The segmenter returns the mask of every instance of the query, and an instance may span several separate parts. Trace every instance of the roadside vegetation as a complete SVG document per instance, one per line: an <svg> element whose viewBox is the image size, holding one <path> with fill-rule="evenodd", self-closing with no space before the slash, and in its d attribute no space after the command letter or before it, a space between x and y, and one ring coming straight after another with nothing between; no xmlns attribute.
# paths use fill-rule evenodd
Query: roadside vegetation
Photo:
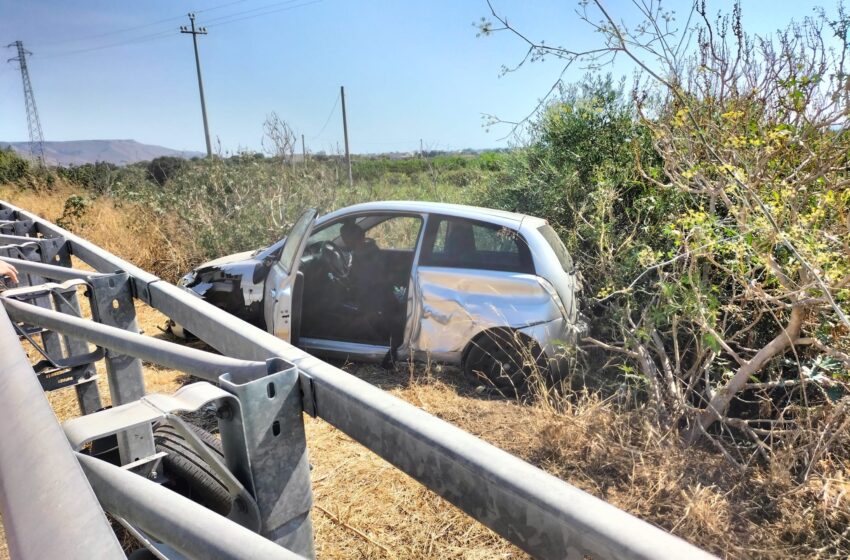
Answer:
<svg viewBox="0 0 850 560"><path fill-rule="evenodd" d="M289 128L274 114L266 124L267 154L246 153L187 162L170 158L125 167L97 164L47 171L36 169L10 152L0 152L0 195L60 223L169 280L206 259L279 240L306 206L326 211L366 200L407 199L445 201L501 208L545 217L556 227L575 259L583 280L582 308L592 328L577 352L573 375L553 390L536 383L537 390L514 403L488 396L454 370L413 368L373 380L392 387L399 395L639 516L716 553L733 558L850 557L850 250L850 193L846 37L850 20L841 8L831 15L820 13L769 38L748 36L741 27L740 10L715 20L697 3L691 49L675 49L667 12L643 7L644 27L627 30L590 2L585 14L605 39L604 52L591 55L598 65L609 55L630 58L643 73L634 84L621 83L597 71L576 84L560 84L528 120L512 128L522 140L509 152L471 156L441 155L403 159L355 157L351 187L341 157L293 158ZM530 42L527 59L553 58L571 63L588 62L588 55ZM483 35L515 32L495 10L480 26ZM438 524L436 513L422 522Z"/></svg>

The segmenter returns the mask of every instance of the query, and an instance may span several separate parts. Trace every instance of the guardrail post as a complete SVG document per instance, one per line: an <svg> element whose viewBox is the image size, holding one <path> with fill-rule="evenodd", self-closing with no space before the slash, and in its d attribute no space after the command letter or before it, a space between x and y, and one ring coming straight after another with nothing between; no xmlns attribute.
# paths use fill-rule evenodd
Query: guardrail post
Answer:
<svg viewBox="0 0 850 560"><path fill-rule="evenodd" d="M64 245L64 240L60 239L51 240L47 239L33 238L31 242L26 242L19 245L12 245L4 252L6 256L25 259L34 262L51 263ZM63 351L58 334L45 329L41 334L42 343L47 354L54 359L61 358ZM19 286L34 286L44 283L46 279L34 274L27 273L19 275ZM34 302L41 307L52 310L51 299L49 294L35 298ZM33 228L30 221L30 228Z"/></svg>
<svg viewBox="0 0 850 560"><path fill-rule="evenodd" d="M248 382L235 379L229 373L220 377L221 387L239 398L241 416L227 410L219 411L219 423L224 450L231 470L248 487L252 488L260 513L262 524L260 534L290 550L307 558L315 558L310 510L312 506L312 493L303 420L298 369L284 360L277 358L268 360L268 375ZM250 473L245 473L245 465L240 463L246 452Z"/></svg>
<svg viewBox="0 0 850 560"><path fill-rule="evenodd" d="M95 276L89 277L91 311L95 321L135 333L139 332L128 273L118 272L111 275ZM139 359L107 350L105 360L109 387L113 405L120 405L140 399L145 393L142 365ZM154 447L152 431L149 424L127 430L118 434L118 441L121 464L127 464L154 454Z"/></svg>
<svg viewBox="0 0 850 560"><path fill-rule="evenodd" d="M103 408L96 380L96 369L93 363L83 367L79 380L74 387L81 413L84 415L92 413ZM73 291L65 294L54 292L54 305L57 311L77 317L81 316L77 292ZM89 353L88 345L85 340L65 335L62 335L67 358Z"/></svg>

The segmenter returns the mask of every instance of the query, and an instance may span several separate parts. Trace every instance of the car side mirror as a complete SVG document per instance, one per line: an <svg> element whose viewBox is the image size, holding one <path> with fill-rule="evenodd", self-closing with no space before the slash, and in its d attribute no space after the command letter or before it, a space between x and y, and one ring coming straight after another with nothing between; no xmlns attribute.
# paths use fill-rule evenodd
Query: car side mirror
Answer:
<svg viewBox="0 0 850 560"><path fill-rule="evenodd" d="M267 257L255 265L252 275L252 281L254 284L258 284L266 278L275 261L274 257Z"/></svg>

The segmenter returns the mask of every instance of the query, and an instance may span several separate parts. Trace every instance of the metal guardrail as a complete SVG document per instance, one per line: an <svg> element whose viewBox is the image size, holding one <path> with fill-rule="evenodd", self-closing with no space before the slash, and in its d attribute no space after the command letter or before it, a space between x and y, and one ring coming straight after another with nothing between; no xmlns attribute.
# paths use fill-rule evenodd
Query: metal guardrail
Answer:
<svg viewBox="0 0 850 560"><path fill-rule="evenodd" d="M10 555L14 558L104 558L124 558L122 550L62 430L57 421L5 311L0 304L0 409L6 412L0 431L0 506Z"/></svg>
<svg viewBox="0 0 850 560"><path fill-rule="evenodd" d="M204 379L216 378L239 406L235 413L218 414L227 468L246 486L255 500L260 519L260 534L298 555L314 557L310 517L311 496L302 411L325 420L532 555L538 558L711 558L709 554L582 491L477 438L230 315L50 223L0 201L0 232L14 232L14 236L1 235L0 256L41 260L41 265L25 265L29 283L42 283L42 277L63 280L82 277L89 285L93 316L104 325L73 317L74 301L60 302L61 284L20 295L26 302L0 297L13 319L29 326L46 327L44 346L49 350L51 337L89 340L106 349L110 391L126 397L116 404L136 402L144 393L139 358L165 362L186 371L198 371ZM212 368L208 353L180 347L138 335L131 303L134 296L178 322L223 355L219 364ZM147 432L136 426L120 432L136 436L119 439L126 469L135 451L150 452ZM128 475L147 485L153 484L137 474L108 475L112 467L94 468L105 475L94 486L105 505L103 488L124 485ZM201 525L184 551L206 545L219 535ZM98 271L98 275L69 270L72 255ZM83 412L91 412L91 392L77 390ZM136 520L136 529L166 541L166 535ZM13 249L35 241L38 252ZM1 471L15 458L0 455ZM91 480L93 460L82 459ZM17 409L26 417L29 413L20 402ZM177 518L177 533L186 528ZM2 516L17 515L4 507ZM267 371L279 371L266 379Z"/></svg>
<svg viewBox="0 0 850 560"><path fill-rule="evenodd" d="M149 535L168 543L170 547L183 557L203 559L226 559L303 560L303 556L295 554L243 527L151 481L105 462L86 455L77 455L97 497L108 511L129 521ZM95 554L88 558L101 558Z"/></svg>

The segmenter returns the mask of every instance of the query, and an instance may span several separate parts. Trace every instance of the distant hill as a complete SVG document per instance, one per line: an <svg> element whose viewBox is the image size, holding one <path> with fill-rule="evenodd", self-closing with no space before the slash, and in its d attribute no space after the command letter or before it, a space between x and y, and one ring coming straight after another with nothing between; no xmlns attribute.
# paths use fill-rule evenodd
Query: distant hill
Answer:
<svg viewBox="0 0 850 560"><path fill-rule="evenodd" d="M121 165L150 160L163 156L170 156L188 158L205 155L199 152L181 151L154 145L143 144L133 140L79 140L77 141L53 141L44 143L45 160L48 164L65 166L99 162L106 162ZM24 156L29 156L29 142L0 142L0 147L5 148L9 146L17 152Z"/></svg>

